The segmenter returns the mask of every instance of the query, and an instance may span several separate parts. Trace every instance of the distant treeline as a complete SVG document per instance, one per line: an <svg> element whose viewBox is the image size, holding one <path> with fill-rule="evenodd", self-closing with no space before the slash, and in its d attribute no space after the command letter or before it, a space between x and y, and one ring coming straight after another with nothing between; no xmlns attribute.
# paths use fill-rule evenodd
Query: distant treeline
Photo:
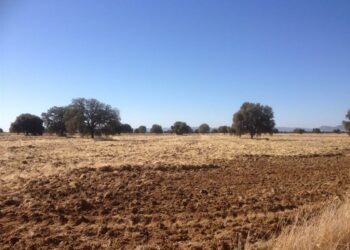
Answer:
<svg viewBox="0 0 350 250"><path fill-rule="evenodd" d="M145 126L140 126L134 129L128 124L121 123L119 110L101 102L95 99L76 98L67 106L55 106L50 108L39 117L28 113L19 115L11 125L10 132L15 133L23 133L27 135L41 135L45 132L51 134L56 134L60 136L65 136L68 134L78 134L91 136L92 139L97 135L112 135L124 133L147 133L147 132L158 134L165 133L172 133L180 135L184 134L197 133L205 134L208 133L217 133L230 134L240 136L244 134L249 134L251 138L266 133L272 134L280 132L275 127L274 115L271 107L255 103L246 102L242 104L239 111L233 114L233 122L231 126L221 126L217 128L212 128L206 123L200 125L197 129L193 130L186 122L178 121L174 123L169 130L164 131L161 125L155 123L148 132ZM343 121L344 126L350 133L350 109L346 115L347 121ZM302 134L307 132L303 129L297 128L292 132ZM311 133L321 133L322 131L318 128L314 128ZM339 129L332 131L336 133L342 133ZM4 131L0 128L0 133Z"/></svg>

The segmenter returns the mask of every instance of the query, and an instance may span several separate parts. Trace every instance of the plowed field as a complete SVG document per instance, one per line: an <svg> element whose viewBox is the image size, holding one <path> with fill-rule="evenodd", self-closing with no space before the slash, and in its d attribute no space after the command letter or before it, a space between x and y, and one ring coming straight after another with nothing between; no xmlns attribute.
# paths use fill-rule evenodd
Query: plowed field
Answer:
<svg viewBox="0 0 350 250"><path fill-rule="evenodd" d="M343 135L322 135L314 136L276 135L265 140L253 140L222 135L198 136L124 136L103 140L96 140L75 138L37 137L39 138L2 135L0 139L0 249L224 249L243 248L246 243L258 245L274 236L285 226L292 222L297 214L312 214L331 202L342 199L350 184L350 137Z"/></svg>

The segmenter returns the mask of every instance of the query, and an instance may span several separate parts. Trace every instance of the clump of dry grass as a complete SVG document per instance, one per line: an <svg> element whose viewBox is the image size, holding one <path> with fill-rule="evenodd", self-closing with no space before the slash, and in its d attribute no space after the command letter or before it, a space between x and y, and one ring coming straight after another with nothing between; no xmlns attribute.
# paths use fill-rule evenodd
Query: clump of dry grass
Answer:
<svg viewBox="0 0 350 250"><path fill-rule="evenodd" d="M300 224L300 219L290 228L283 231L279 237L273 241L273 245L272 249L295 250L308 250L325 249L329 250L338 249L350 249L350 199L348 199L340 205L338 203L330 206L320 213L322 214L310 220L304 221Z"/></svg>

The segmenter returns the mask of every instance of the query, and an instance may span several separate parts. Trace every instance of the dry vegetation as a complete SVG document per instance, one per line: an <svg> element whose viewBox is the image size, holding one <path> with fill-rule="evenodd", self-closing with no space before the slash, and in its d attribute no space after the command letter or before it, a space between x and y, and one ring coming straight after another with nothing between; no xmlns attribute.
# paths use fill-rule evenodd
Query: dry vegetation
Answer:
<svg viewBox="0 0 350 250"><path fill-rule="evenodd" d="M350 184L350 138L345 135L275 135L264 139L254 140L226 135L198 135L184 136L162 135L124 135L106 139L62 138L46 136L42 137L26 137L6 134L0 136L0 246L4 249L48 248L67 249L127 249L138 248L143 249L162 248L191 249L211 248L224 249L249 247L254 248L273 248L272 244L285 249L317 249L320 239L329 232L319 229L317 237L314 229L315 219L303 228L303 234L297 235L300 225L293 227L298 229L282 233L282 240L270 240L293 223L297 215L303 218L311 217L330 204L339 204ZM288 248L286 244L308 235L316 245L309 248ZM345 216L346 209L334 210L332 212ZM322 224L328 215L321 219Z"/></svg>

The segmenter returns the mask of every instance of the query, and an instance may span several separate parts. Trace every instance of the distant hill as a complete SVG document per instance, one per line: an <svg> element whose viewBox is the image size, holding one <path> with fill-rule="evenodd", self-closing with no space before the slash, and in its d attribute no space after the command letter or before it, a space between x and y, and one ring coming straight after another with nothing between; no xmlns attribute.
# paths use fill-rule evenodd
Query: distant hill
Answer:
<svg viewBox="0 0 350 250"><path fill-rule="evenodd" d="M341 125L337 125L339 126L321 126L319 127L322 132L332 132L336 129L340 129L341 131L345 131L345 128ZM282 132L292 132L296 127L277 127L278 130ZM301 128L304 129L307 131L312 131L312 128Z"/></svg>

